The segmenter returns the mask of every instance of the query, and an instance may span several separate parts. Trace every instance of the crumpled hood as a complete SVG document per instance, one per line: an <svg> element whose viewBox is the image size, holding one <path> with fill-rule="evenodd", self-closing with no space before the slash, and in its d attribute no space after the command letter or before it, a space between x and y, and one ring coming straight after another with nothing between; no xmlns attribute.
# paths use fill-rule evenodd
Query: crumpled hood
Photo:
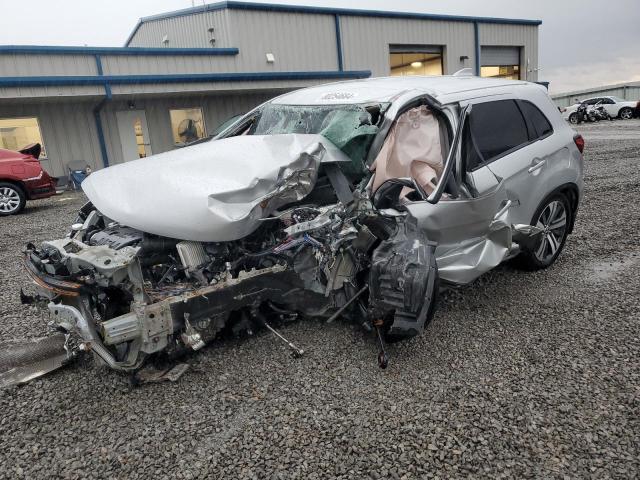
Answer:
<svg viewBox="0 0 640 480"><path fill-rule="evenodd" d="M247 135L212 141L113 166L93 173L82 183L82 188L95 207L106 216L122 224L146 232L177 239L214 242L235 240L246 236L258 227L259 221L280 206L303 198L313 190L321 162L349 161L348 157L327 139L319 135L299 134L259 136Z"/></svg>

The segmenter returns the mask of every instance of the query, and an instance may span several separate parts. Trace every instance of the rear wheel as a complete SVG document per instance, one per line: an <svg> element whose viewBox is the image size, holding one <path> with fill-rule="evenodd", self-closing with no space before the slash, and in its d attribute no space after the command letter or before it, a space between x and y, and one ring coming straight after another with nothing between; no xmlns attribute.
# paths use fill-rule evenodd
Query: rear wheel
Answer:
<svg viewBox="0 0 640 480"><path fill-rule="evenodd" d="M564 247L573 215L567 197L563 194L556 194L544 201L534 214L531 224L543 230L539 240L532 249L523 251L518 259L521 266L529 270L534 270L546 268L553 264Z"/></svg>
<svg viewBox="0 0 640 480"><path fill-rule="evenodd" d="M619 113L620 118L627 120L627 119L631 119L633 115L633 111L632 109L628 107L625 107L621 109Z"/></svg>
<svg viewBox="0 0 640 480"><path fill-rule="evenodd" d="M0 216L6 216L19 213L24 207L26 203L26 197L22 189L14 184L6 182L0 182Z"/></svg>
<svg viewBox="0 0 640 480"><path fill-rule="evenodd" d="M578 114L574 112L569 115L569 122L572 124L578 124Z"/></svg>

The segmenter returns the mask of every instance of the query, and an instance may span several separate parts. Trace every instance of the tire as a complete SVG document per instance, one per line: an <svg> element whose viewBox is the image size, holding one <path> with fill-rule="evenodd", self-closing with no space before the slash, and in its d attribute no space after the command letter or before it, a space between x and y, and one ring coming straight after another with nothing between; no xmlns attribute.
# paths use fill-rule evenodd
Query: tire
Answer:
<svg viewBox="0 0 640 480"><path fill-rule="evenodd" d="M571 124L578 124L579 122L578 116L577 113L574 112L569 115L568 119Z"/></svg>
<svg viewBox="0 0 640 480"><path fill-rule="evenodd" d="M518 257L516 263L522 268L528 270L537 270L547 268L554 263L564 247L572 220L573 214L568 198L563 194L559 193L551 196L544 200L535 212L530 224L544 229L539 242L530 250L524 250ZM556 228L550 228L555 224Z"/></svg>
<svg viewBox="0 0 640 480"><path fill-rule="evenodd" d="M20 212L24 209L26 202L26 196L23 190L15 184L7 182L0 182L0 216L5 216L14 215Z"/></svg>
<svg viewBox="0 0 640 480"><path fill-rule="evenodd" d="M631 119L633 116L633 110L629 107L623 107L619 112L619 117L626 120Z"/></svg>

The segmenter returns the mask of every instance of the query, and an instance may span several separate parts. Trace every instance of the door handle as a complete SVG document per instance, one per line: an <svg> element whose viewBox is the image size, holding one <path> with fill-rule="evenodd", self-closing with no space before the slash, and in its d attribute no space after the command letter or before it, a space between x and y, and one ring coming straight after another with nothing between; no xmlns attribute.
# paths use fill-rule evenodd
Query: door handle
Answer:
<svg viewBox="0 0 640 480"><path fill-rule="evenodd" d="M538 170L543 167L546 163L546 160L544 159L540 160L534 160L534 162L535 164L528 169L528 173L532 173Z"/></svg>

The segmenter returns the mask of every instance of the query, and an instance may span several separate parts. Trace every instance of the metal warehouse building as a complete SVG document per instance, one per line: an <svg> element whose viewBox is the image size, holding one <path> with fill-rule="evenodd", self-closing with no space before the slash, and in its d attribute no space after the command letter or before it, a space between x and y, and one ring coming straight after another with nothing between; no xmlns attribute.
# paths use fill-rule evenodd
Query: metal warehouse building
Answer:
<svg viewBox="0 0 640 480"><path fill-rule="evenodd" d="M537 81L538 60L538 20L504 19L263 4L228 1L142 18L123 47L0 46L0 148L17 149L35 141L44 144L43 166L55 176L65 175L70 161L83 161L94 169L181 147L190 141L212 134L218 125L233 115L243 113L273 96L297 88L330 81L393 75L445 75L470 66L477 74Z"/></svg>

